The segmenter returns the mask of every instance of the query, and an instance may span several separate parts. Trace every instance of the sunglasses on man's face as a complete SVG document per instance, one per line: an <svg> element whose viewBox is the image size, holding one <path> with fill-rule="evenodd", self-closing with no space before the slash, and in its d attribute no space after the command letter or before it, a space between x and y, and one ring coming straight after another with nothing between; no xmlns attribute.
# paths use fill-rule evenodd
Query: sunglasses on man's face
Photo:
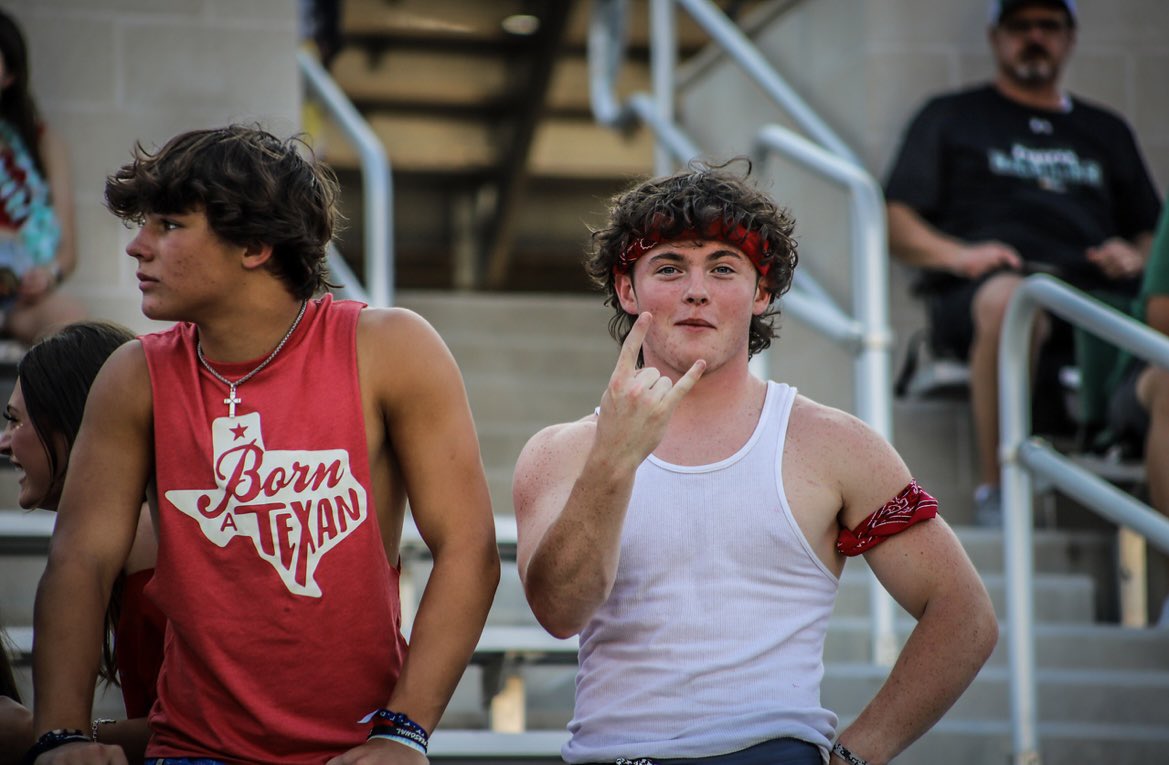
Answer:
<svg viewBox="0 0 1169 765"><path fill-rule="evenodd" d="M1069 25L1063 20L1052 18L1044 18L1042 19L1009 19L1001 23L1000 27L1009 34L1022 36L1029 33L1033 30L1037 30L1047 35L1054 35L1065 31Z"/></svg>

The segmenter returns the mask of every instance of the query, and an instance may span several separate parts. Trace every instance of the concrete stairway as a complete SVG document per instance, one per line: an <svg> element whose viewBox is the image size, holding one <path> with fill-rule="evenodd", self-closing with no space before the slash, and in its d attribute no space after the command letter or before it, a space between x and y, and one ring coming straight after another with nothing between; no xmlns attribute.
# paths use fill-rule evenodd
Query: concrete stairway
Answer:
<svg viewBox="0 0 1169 765"><path fill-rule="evenodd" d="M1041 734L1046 762L1130 763L1157 761L1169 744L1169 635L1152 630L1127 630L1097 619L1111 604L1114 569L1113 535L1098 530L1037 531L1035 551ZM523 441L542 426L579 417L595 407L611 370L617 346L604 331L609 313L597 297L465 297L410 293L402 295L399 303L426 316L444 336L463 370L480 435L497 515L510 513L510 471ZM967 527L973 461L967 407L955 401L901 401L894 406L899 448L917 473L950 502L947 514L988 586L1001 619L1006 618L1001 533ZM1007 652L1003 642L969 691L933 731L896 761L903 763L986 763L1007 761L1010 745ZM885 674L868 663L868 571L862 560L848 564L828 638L824 700L847 722L868 702ZM571 715L574 668L536 662L522 667L527 691L526 718L529 730L561 730ZM488 624L538 628L525 603L514 565L505 562L502 582ZM482 675L472 666L443 727L458 728L488 724L483 705L476 706ZM913 627L906 617L897 624L903 638Z"/></svg>
<svg viewBox="0 0 1169 765"><path fill-rule="evenodd" d="M1114 587L1113 534L1092 530L1038 530L1035 544L1040 733L1046 762L1126 764L1162 761L1169 744L1169 635L1159 631L1124 629L1100 620L1102 593ZM511 514L510 483L512 466L525 441L542 426L584 416L596 405L612 368L617 346L604 331L609 312L597 297L492 296L410 292L399 296L399 304L419 312L438 328L461 366L476 420L496 513L505 518ZM1006 762L1010 743L1006 648L1002 643L969 691L932 732L897 760L901 764ZM840 714L843 724L857 714L881 682L885 672L868 664L868 571L862 560L848 563L828 637L823 701ZM527 692L524 713L528 730L546 734L532 737L532 761L556 762L557 743L571 714L574 668L559 654L530 651L516 660ZM964 437L946 425L966 417L959 404L898 404L898 429L917 445L906 456L917 472L940 482L953 479L970 453L955 450L955 440ZM31 623L33 591L43 565L43 543L19 543L10 538L0 542L0 612L8 626L26 627ZM435 761L482 762L483 757L443 755L443 744L469 730L486 732L492 669L479 661L468 669L436 737ZM987 584L1002 619L1005 599L1000 533L963 526L965 508L950 517ZM513 562L507 560L488 626L540 632L524 601ZM116 691L99 700L97 713L118 716ZM425 579L428 565L424 559L409 563L417 582ZM0 470L0 497L15 497L15 488ZM904 638L913 622L903 617L896 626ZM18 668L27 675L27 661Z"/></svg>

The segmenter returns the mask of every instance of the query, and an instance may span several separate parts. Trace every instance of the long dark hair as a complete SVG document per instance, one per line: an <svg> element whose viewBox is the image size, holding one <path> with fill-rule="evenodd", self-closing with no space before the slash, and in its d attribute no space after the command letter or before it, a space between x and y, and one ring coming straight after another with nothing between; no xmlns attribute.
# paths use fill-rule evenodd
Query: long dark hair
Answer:
<svg viewBox="0 0 1169 765"><path fill-rule="evenodd" d="M0 9L0 55L5 73L12 81L0 91L0 118L12 124L32 155L38 171L44 176L46 171L40 148L39 135L40 117L30 90L27 46L21 29L10 15Z"/></svg>
<svg viewBox="0 0 1169 765"><path fill-rule="evenodd" d="M74 323L43 339L29 349L18 364L17 371L28 417L47 456L53 482L48 496L59 496L67 468L69 454L78 434L89 390L103 364L117 348L135 337L128 329L112 323L92 321ZM117 666L111 636L120 614L123 577L119 576L115 582L106 614L106 626L100 675L108 682L117 684ZM63 463L54 444L65 443Z"/></svg>

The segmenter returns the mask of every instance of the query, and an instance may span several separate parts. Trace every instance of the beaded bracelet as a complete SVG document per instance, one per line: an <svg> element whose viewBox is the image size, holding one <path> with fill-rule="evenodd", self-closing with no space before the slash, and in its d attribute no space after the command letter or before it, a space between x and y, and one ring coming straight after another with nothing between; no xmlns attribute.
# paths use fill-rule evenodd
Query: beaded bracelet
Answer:
<svg viewBox="0 0 1169 765"><path fill-rule="evenodd" d="M426 730L403 713L393 711L386 709L379 709L358 722L365 723L375 721L367 740L378 739L395 741L411 748L425 755L428 749L429 735Z"/></svg>
<svg viewBox="0 0 1169 765"><path fill-rule="evenodd" d="M40 755L64 745L72 743L90 743L90 738L81 729L54 729L42 734L24 756L23 762L31 765Z"/></svg>
<svg viewBox="0 0 1169 765"><path fill-rule="evenodd" d="M850 765L869 765L867 761L851 752L838 741L833 746L830 753L842 759Z"/></svg>
<svg viewBox="0 0 1169 765"><path fill-rule="evenodd" d="M115 723L116 720L108 718L95 718L91 724L91 740L94 742L98 742L98 733L100 726Z"/></svg>

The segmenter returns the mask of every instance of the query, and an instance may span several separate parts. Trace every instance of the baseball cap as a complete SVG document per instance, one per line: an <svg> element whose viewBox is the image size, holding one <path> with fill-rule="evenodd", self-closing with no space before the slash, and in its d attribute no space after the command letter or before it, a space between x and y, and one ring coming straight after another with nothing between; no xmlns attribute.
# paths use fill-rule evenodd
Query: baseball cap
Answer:
<svg viewBox="0 0 1169 765"><path fill-rule="evenodd" d="M1024 6L1033 5L1042 5L1061 8L1066 11L1073 26L1077 23L1077 10L1075 0L991 0L989 14L989 21L992 25L996 25L1001 21L1002 17Z"/></svg>

